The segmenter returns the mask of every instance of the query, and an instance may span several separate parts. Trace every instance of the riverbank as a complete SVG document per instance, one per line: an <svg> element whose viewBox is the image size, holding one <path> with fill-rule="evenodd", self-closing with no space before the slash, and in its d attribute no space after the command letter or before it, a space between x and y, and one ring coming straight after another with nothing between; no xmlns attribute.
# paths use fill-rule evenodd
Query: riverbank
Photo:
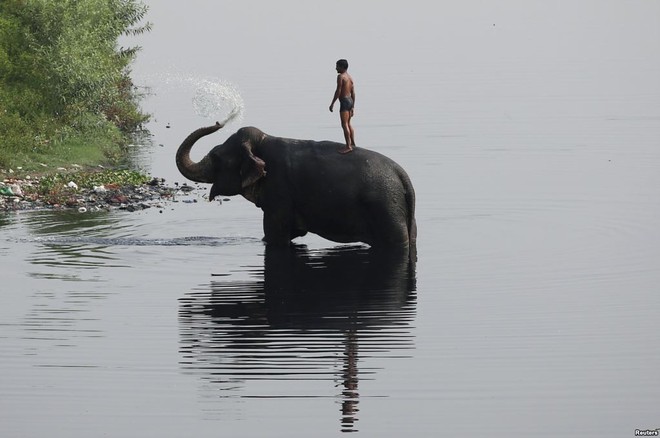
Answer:
<svg viewBox="0 0 660 438"><path fill-rule="evenodd" d="M176 202L176 195L192 192L195 188L186 184L180 185L176 182L174 186L167 185L164 179L152 177L135 171L125 170L85 169L74 167L70 169L60 169L56 174L14 176L14 172L4 171L0 175L0 212L43 210L76 210L82 213L117 209L129 211L138 211L153 207L162 208L169 202ZM187 202L198 202L193 199Z"/></svg>

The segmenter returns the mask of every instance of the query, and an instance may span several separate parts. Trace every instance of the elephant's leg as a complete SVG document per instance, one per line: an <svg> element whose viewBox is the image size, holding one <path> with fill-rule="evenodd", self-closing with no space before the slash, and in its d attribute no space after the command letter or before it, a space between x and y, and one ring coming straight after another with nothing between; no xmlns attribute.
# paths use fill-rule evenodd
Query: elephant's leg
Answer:
<svg viewBox="0 0 660 438"><path fill-rule="evenodd" d="M371 227L372 231L372 242L368 243L373 247L387 247L392 248L399 247L406 248L411 242L411 237L408 229L407 216L406 212L389 203L374 203L370 209L370 214L373 219Z"/></svg>
<svg viewBox="0 0 660 438"><path fill-rule="evenodd" d="M272 211L264 211L263 222L264 236L263 240L270 245L276 245L280 246L289 245L290 241L292 238L292 223L290 215L280 210Z"/></svg>
<svg viewBox="0 0 660 438"><path fill-rule="evenodd" d="M372 246L393 247L407 247L410 242L408 233L407 224L400 221L394 221L386 220L378 224L376 230Z"/></svg>
<svg viewBox="0 0 660 438"><path fill-rule="evenodd" d="M307 232L307 227L303 218L298 214L294 214L294 221L290 239L292 240L298 237L306 236Z"/></svg>

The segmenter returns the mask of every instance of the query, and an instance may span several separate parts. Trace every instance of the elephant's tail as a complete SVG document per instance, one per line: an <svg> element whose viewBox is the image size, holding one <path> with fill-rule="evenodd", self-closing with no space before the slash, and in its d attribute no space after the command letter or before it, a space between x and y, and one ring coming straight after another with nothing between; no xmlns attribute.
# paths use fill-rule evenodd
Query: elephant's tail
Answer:
<svg viewBox="0 0 660 438"><path fill-rule="evenodd" d="M399 175L405 191L404 197L406 202L407 214L408 244L408 255L410 272L414 273L417 257L416 240L417 242L417 228L415 214L416 195L411 181L406 172L401 167L399 170Z"/></svg>
<svg viewBox="0 0 660 438"><path fill-rule="evenodd" d="M405 198L407 206L408 215L407 216L407 224L409 240L411 246L416 245L417 233L417 229L415 215L415 207L416 201L415 192L411 181L406 172L401 169L400 172L400 177L405 189Z"/></svg>
<svg viewBox="0 0 660 438"><path fill-rule="evenodd" d="M415 195L414 191L406 192L406 200L408 207L409 211L408 220L408 228L409 238L411 245L416 244L417 236L417 228L415 214Z"/></svg>

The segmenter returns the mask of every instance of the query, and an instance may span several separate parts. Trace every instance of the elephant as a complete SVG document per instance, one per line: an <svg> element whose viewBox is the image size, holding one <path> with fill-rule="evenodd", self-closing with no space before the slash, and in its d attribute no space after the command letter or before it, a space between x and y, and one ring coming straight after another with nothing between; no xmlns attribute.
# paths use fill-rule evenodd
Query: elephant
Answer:
<svg viewBox="0 0 660 438"><path fill-rule="evenodd" d="M404 248L413 252L416 244L415 193L409 176L397 163L380 153L360 147L345 156L336 151L343 146L335 142L291 139L271 136L254 127L241 127L222 144L216 146L198 162L193 162L190 157L191 148L201 138L220 130L225 123L216 124L198 129L190 134L180 145L176 154L176 164L182 175L192 181L212 184L209 197L241 195L263 210L264 241L268 245L289 245L291 240L311 232L331 241L342 243L363 242L374 248Z"/></svg>

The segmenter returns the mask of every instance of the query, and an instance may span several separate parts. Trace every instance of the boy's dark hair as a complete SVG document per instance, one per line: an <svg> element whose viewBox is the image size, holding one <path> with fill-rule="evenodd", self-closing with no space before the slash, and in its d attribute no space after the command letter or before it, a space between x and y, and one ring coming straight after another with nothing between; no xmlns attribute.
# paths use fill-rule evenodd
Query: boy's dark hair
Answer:
<svg viewBox="0 0 660 438"><path fill-rule="evenodd" d="M337 61L336 66L344 69L348 69L348 61L345 59L341 59Z"/></svg>

